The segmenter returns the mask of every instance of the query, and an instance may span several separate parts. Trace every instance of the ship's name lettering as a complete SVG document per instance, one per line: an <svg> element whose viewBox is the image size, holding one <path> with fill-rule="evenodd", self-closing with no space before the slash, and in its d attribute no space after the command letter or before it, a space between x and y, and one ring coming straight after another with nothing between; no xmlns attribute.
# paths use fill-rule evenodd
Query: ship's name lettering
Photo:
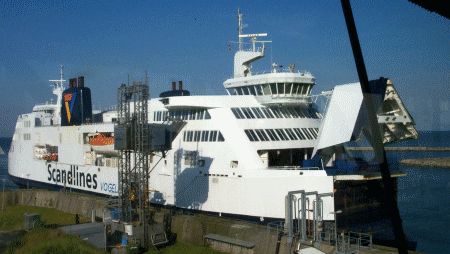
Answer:
<svg viewBox="0 0 450 254"><path fill-rule="evenodd" d="M97 189L98 185L97 180L97 174L92 174L85 172L78 172L78 166L71 165L70 170L60 169L52 166L52 164L47 164L48 174L48 181L52 181L56 183L61 183L81 187L86 187L90 189Z"/></svg>
<svg viewBox="0 0 450 254"><path fill-rule="evenodd" d="M118 192L117 188L119 187L115 184L111 183L100 183L101 191L112 193L116 193Z"/></svg>

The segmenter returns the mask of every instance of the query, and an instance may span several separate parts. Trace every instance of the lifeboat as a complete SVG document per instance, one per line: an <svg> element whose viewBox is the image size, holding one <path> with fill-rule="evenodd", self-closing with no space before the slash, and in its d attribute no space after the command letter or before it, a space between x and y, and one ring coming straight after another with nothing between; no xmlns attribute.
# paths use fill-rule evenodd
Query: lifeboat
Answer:
<svg viewBox="0 0 450 254"><path fill-rule="evenodd" d="M42 156L42 160L43 159L47 161L58 161L58 154L56 153L52 153L50 154L45 154Z"/></svg>
<svg viewBox="0 0 450 254"><path fill-rule="evenodd" d="M89 144L93 146L104 146L113 145L114 143L114 137L105 135L106 134L100 133L94 136L89 140Z"/></svg>

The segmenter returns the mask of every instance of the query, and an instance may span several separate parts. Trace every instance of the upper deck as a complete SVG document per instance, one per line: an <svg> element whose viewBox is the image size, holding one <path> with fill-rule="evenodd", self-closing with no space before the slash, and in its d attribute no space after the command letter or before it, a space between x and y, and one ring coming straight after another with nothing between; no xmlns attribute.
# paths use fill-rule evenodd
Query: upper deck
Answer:
<svg viewBox="0 0 450 254"><path fill-rule="evenodd" d="M256 39L259 37L265 37L268 33L248 34L243 34L243 17L241 13L238 13L238 30L239 48L234 57L234 74L232 78L226 80L223 84L229 95L250 95L257 96L260 103L267 104L277 103L278 104L302 104L311 102L308 98L311 94L311 90L315 83L315 78L311 73L306 71L302 72L296 70L295 65L290 64L286 70L280 65L273 63L270 72L261 74L253 73L252 67L252 63L265 57L265 44L272 41L261 41ZM244 39L249 39L251 43L245 44ZM251 46L246 48L246 44Z"/></svg>

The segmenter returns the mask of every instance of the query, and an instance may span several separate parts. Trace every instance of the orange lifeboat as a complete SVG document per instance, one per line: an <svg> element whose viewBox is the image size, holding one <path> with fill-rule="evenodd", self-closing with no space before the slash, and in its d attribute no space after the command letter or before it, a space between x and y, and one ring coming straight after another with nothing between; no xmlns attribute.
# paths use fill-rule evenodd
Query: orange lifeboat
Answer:
<svg viewBox="0 0 450 254"><path fill-rule="evenodd" d="M58 154L56 153L53 153L49 154L44 154L42 158L43 159L47 161L58 161Z"/></svg>
<svg viewBox="0 0 450 254"><path fill-rule="evenodd" d="M96 135L91 138L90 137L89 144L90 144L94 146L101 146L110 145L114 144L114 137L110 136L106 136L105 134L101 133Z"/></svg>

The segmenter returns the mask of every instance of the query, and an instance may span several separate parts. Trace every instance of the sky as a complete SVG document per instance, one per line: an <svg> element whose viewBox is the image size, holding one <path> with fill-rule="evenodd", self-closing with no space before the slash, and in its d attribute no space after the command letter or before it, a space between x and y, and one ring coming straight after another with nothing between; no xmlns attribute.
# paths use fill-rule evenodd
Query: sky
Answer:
<svg viewBox="0 0 450 254"><path fill-rule="evenodd" d="M1 0L0 8L0 136L12 136L18 114L30 112L34 104L48 101L52 96L48 80L59 78L59 65L64 64L65 79L84 74L86 86L91 87L94 107L100 109L116 104L117 87L128 80L142 80L147 71L150 83L150 91L152 98L168 88L171 81L183 80L186 87L194 94L225 94L222 83L232 75L235 44L229 42L237 40L237 9L240 8L247 26L244 32L253 33L267 32L272 43L266 52L266 58L253 66L255 70L269 70L271 61L286 66L294 62L299 70L309 70L316 78L317 84L312 93L329 90L336 85L358 81L357 74L340 2L326 0L290 1L111 1L31 1ZM391 1L351 1L369 79L390 77L414 119L418 130L450 130L450 21L404 0Z"/></svg>

